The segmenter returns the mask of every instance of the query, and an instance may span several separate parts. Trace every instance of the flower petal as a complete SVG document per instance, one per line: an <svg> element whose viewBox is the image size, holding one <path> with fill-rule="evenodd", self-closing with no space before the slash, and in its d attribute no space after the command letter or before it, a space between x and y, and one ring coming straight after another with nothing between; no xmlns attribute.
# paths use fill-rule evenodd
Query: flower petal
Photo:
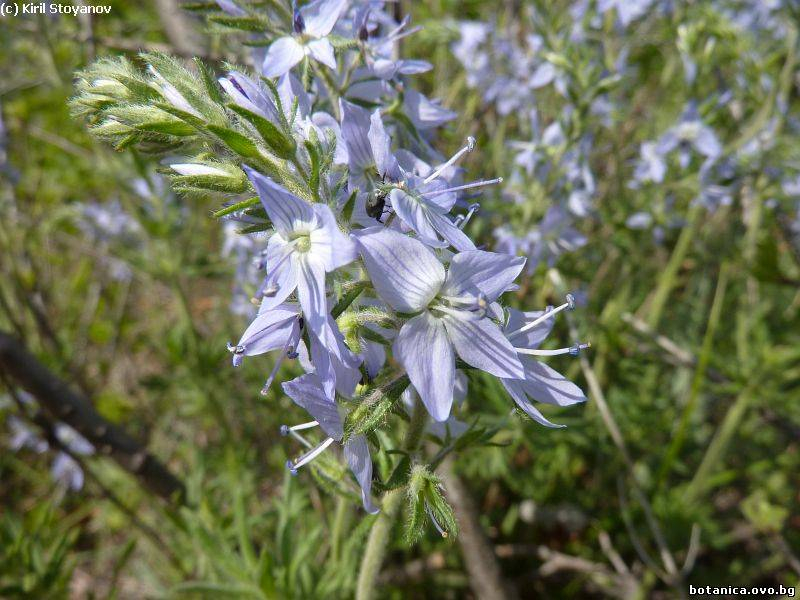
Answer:
<svg viewBox="0 0 800 600"><path fill-rule="evenodd" d="M295 403L306 410L319 424L325 433L336 440L340 440L343 436L343 423L334 400L326 395L322 383L316 374L307 374L282 384L282 389Z"/></svg>
<svg viewBox="0 0 800 600"><path fill-rule="evenodd" d="M431 224L428 218L428 211L422 202L408 194L403 190L396 188L391 191L389 196L392 207L398 216L407 226L413 230L426 245L434 247L444 247L447 245L440 241L437 232Z"/></svg>
<svg viewBox="0 0 800 600"><path fill-rule="evenodd" d="M464 312L465 318L448 315L442 319L446 328L448 335L460 357L470 365L501 378L521 379L525 376L525 372L515 349L503 334L498 326L486 318L476 319L472 314Z"/></svg>
<svg viewBox="0 0 800 600"><path fill-rule="evenodd" d="M373 503L371 499L372 469L372 463L368 445L366 439L363 435L357 435L352 437L344 446L344 454L350 468L354 474L358 482L361 489L362 501L364 508L369 514L375 514L380 511Z"/></svg>
<svg viewBox="0 0 800 600"><path fill-rule="evenodd" d="M454 296L483 293L488 302L494 302L513 282L522 270L525 264L525 258L508 255L477 250L459 252L452 259L445 284L443 288L446 294Z"/></svg>
<svg viewBox="0 0 800 600"><path fill-rule="evenodd" d="M548 420L530 401L523 390L521 381L507 380L500 380L516 404L531 418L542 425L552 428L561 428L565 427L564 425L556 424Z"/></svg>
<svg viewBox="0 0 800 600"><path fill-rule="evenodd" d="M320 260L328 273L351 262L357 258L358 254L356 246L351 239L342 233L331 210L327 205L316 203L312 207L318 218L319 227L310 233L311 248L310 253L316 260Z"/></svg>
<svg viewBox="0 0 800 600"><path fill-rule="evenodd" d="M267 214L278 232L285 238L289 238L291 233L295 231L309 231L314 229L317 224L316 216L310 204L302 200L268 177L243 164L243 169L256 190Z"/></svg>
<svg viewBox="0 0 800 600"><path fill-rule="evenodd" d="M523 357L522 361L525 371L525 376L522 387L527 395L537 401L560 406L568 406L586 401L586 397L581 389L562 375L547 365L529 357Z"/></svg>
<svg viewBox="0 0 800 600"><path fill-rule="evenodd" d="M410 380L428 411L436 421L445 421L449 416L453 401L455 370L455 358L453 349L441 319L436 318L426 311L408 321L401 329L393 346L394 357L404 366Z"/></svg>
<svg viewBox="0 0 800 600"><path fill-rule="evenodd" d="M292 37L287 36L278 39L270 45L265 56L262 67L262 74L269 78L282 76L303 59L305 55L303 47Z"/></svg>
<svg viewBox="0 0 800 600"><path fill-rule="evenodd" d="M374 160L369 138L370 123L370 113L365 109L348 102L341 100L340 105L342 115L341 132L347 148L351 178L360 178L366 170L374 165Z"/></svg>
<svg viewBox="0 0 800 600"><path fill-rule="evenodd" d="M337 66L334 49L330 42L326 39L319 39L307 42L306 47L314 59L330 68L335 70Z"/></svg>
<svg viewBox="0 0 800 600"><path fill-rule="evenodd" d="M323 37L329 35L347 4L347 0L316 0L304 6L300 10L305 27L305 32L316 37Z"/></svg>
<svg viewBox="0 0 800 600"><path fill-rule="evenodd" d="M259 312L263 312L282 304L297 287L298 270L296 258L286 253L293 253L286 242L279 234L275 234L270 239L267 246L266 261L266 270L267 274L265 280L266 288L276 288L275 292L262 298Z"/></svg>
<svg viewBox="0 0 800 600"><path fill-rule="evenodd" d="M430 211L428 215L429 219L433 226L449 244L455 248L460 252L468 251L476 249L475 245L470 238L447 217L434 211Z"/></svg>
<svg viewBox="0 0 800 600"><path fill-rule="evenodd" d="M381 118L380 110L376 109L371 115L368 136L374 159L378 172L381 177L389 177L390 180L395 180L399 178L399 169L397 161L391 151L391 139L386 131Z"/></svg>
<svg viewBox="0 0 800 600"><path fill-rule="evenodd" d="M432 251L420 242L400 233L379 226L362 230L357 233L355 238L373 284L379 296L395 310L403 312L416 312L426 307L439 291L445 278L444 268Z"/></svg>
<svg viewBox="0 0 800 600"><path fill-rule="evenodd" d="M322 263L313 257L307 255L298 259L299 275L297 284L299 300L307 327L314 333L327 348L332 349L335 343L331 338L331 333L328 326L328 308L325 290L325 269Z"/></svg>
<svg viewBox="0 0 800 600"><path fill-rule="evenodd" d="M297 324L298 311L284 308L276 308L271 310L259 313L244 332L238 344L245 351L233 355L233 365L237 366L241 363L244 356L254 356L278 349L283 347Z"/></svg>

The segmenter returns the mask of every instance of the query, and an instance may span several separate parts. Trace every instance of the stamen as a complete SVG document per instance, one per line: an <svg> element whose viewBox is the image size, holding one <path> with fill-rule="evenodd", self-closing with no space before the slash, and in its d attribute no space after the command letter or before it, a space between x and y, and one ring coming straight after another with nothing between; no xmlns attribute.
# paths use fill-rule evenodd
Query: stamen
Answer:
<svg viewBox="0 0 800 600"><path fill-rule="evenodd" d="M424 179L423 183L427 184L434 180L445 170L457 161L465 154L474 150L476 142L475 137L469 136L466 141L466 145L452 156L448 161L438 167L434 172Z"/></svg>
<svg viewBox="0 0 800 600"><path fill-rule="evenodd" d="M471 296L449 296L443 295L438 297L448 302L453 305L461 305L471 312L476 312L485 311L488 306L485 294L481 292L475 297Z"/></svg>
<svg viewBox="0 0 800 600"><path fill-rule="evenodd" d="M429 306L430 310L435 310L462 319L466 318L469 320L479 320L485 316L485 310L481 310L479 309L475 311L453 309L440 304Z"/></svg>
<svg viewBox="0 0 800 600"><path fill-rule="evenodd" d="M227 343L227 350L233 354L238 355L244 354L244 353L246 349L244 346L238 345L233 345L229 343Z"/></svg>
<svg viewBox="0 0 800 600"><path fill-rule="evenodd" d="M475 213L479 210L480 206L478 203L474 203L469 206L468 212L466 216L460 215L456 218L455 223L459 229L463 229L467 225L469 221Z"/></svg>
<svg viewBox="0 0 800 600"><path fill-rule="evenodd" d="M491 185L499 184L503 182L503 178L501 177L489 180L484 180L471 183L446 189L427 192L423 192L419 195L427 197L432 197L446 193L454 192Z"/></svg>
<svg viewBox="0 0 800 600"><path fill-rule="evenodd" d="M298 431L313 428L318 426L320 424L316 420L308 422L292 426L287 428L290 431ZM287 426L283 425L282 428Z"/></svg>
<svg viewBox="0 0 800 600"><path fill-rule="evenodd" d="M565 348L550 350L531 349L523 348L514 348L520 354L539 356L552 356L565 354L569 354L573 356L578 356L581 350L587 349L591 347L591 343L580 343L573 346Z"/></svg>
<svg viewBox="0 0 800 600"><path fill-rule="evenodd" d="M287 461L286 464L292 475L296 475L298 469L312 461L323 452L333 443L334 438L329 437L317 446L294 461Z"/></svg>
<svg viewBox="0 0 800 600"><path fill-rule="evenodd" d="M426 502L425 507L426 511L433 524L441 536L443 538L447 538L449 533L441 527L427 503Z"/></svg>
<svg viewBox="0 0 800 600"><path fill-rule="evenodd" d="M281 435L285 436L289 435L298 441L307 448L312 448L313 446L310 442L300 435L297 431L318 426L318 421L313 421L311 422L305 423L291 427L286 425L281 425L280 430Z"/></svg>
<svg viewBox="0 0 800 600"><path fill-rule="evenodd" d="M299 318L293 325L292 329L286 343L278 357L274 366L267 380L259 393L265 396L269 393L269 389L285 357L292 359L298 357L294 349L300 337Z"/></svg>
<svg viewBox="0 0 800 600"><path fill-rule="evenodd" d="M575 300L572 294L567 294L565 303L544 313L537 318L516 330L506 335L507 339L512 339L532 329L541 323L566 309L570 310L574 310L575 306Z"/></svg>

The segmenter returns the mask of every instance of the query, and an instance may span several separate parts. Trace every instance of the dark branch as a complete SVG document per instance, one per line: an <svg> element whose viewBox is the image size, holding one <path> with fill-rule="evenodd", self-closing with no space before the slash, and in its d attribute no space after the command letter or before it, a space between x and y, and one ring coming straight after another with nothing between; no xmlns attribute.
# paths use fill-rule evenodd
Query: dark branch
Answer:
<svg viewBox="0 0 800 600"><path fill-rule="evenodd" d="M0 371L37 399L42 410L54 419L68 424L94 445L99 452L112 458L123 468L137 477L151 492L168 500L183 502L185 495L185 487L166 467L119 427L107 421L98 413L87 399L71 390L66 383L53 374L25 349L21 342L5 332L0 332Z"/></svg>

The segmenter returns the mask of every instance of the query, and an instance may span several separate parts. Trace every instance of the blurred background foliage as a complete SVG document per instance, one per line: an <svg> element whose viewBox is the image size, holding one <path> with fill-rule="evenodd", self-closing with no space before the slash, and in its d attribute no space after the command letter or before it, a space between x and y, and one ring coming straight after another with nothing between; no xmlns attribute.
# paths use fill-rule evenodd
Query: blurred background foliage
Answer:
<svg viewBox="0 0 800 600"><path fill-rule="evenodd" d="M517 295L524 306L556 304L568 289L579 290L586 303L557 334L591 340L588 357L558 365L589 392L586 406L547 414L569 428L553 431L507 413L508 399L491 378L474 377L465 413L498 430L489 447L463 451L455 460L506 579L521 597L678 597L682 585L797 585L800 574L800 246L796 198L777 191L775 169L800 170L796 20L790 4L772 3L790 31L782 36L738 28L722 5L755 10L737 2L656 2L633 30L618 27L612 10L583 40L570 40L571 13L567 2L499 3L440 1L402 5L423 28L406 48L410 57L430 59L435 69L416 82L462 116L444 130L440 149L446 154L472 134L482 147L466 164L475 176L511 175L516 166L507 142L531 135L525 113L500 114L471 87L451 50L461 19L493 22L544 36L551 56L566 72L575 106L567 133L573 140L592 132L588 159L597 183L592 217L579 224L589 243L550 266L545 262L532 271ZM0 596L14 598L222 598L351 598L363 544L371 523L349 498L336 497L311 470L294 480L287 475L278 430L297 411L285 397L259 395L263 363L230 369L226 342L234 340L246 322L231 309L234 260L224 253L225 233L210 213L219 202L180 199L170 192L151 159L131 152L117 153L93 140L68 113L73 73L96 57L156 48L215 61L238 56L237 36L188 14L176 17L172 2L112 3L111 15L87 19L38 17L0 19L0 328L17 336L48 367L90 398L101 415L123 427L178 474L188 488L188 505L178 509L143 490L135 479L106 458L73 450L38 421L36 406L5 381L0 431ZM749 166L731 202L710 211L691 203L699 186L696 172L671 172L663 183L631 189L628 182L642 142L656 138L675 123L692 98L729 152L765 132L776 143ZM395 543L381 579L383 597L472 598L459 543L428 531L418 546ZM541 179L520 189L521 201L491 198L470 227L487 241L502 223L534 227L552 202L550 183ZM612 125L601 128L589 111L590 63L611 66L624 51L628 67L607 88ZM626 225L630 215L661 205L669 193L680 221L660 234ZM564 117L564 95L544 88L535 97L543 124ZM64 480L59 452L71 456L84 481ZM673 586L664 575L664 549L686 577ZM690 82L684 75L688 59L698 71Z"/></svg>

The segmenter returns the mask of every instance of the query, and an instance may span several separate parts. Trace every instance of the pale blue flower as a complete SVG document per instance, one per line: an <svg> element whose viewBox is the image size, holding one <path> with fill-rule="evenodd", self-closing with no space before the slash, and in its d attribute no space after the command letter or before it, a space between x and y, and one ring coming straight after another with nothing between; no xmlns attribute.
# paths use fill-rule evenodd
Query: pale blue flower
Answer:
<svg viewBox="0 0 800 600"><path fill-rule="evenodd" d="M308 56L332 69L336 68L334 49L328 37L347 4L347 0L315 0L299 9L293 8L293 34L278 38L269 47L263 62L262 72L265 77L279 77L283 75Z"/></svg>
<svg viewBox="0 0 800 600"><path fill-rule="evenodd" d="M376 227L360 231L356 237L362 257L375 289L380 298L397 312L417 314L403 325L393 345L394 356L404 368L427 410L436 421L448 419L453 400L456 354L469 365L500 377L519 378L523 376L522 366L513 348L503 336L497 324L486 316L491 304L510 287L525 265L525 259L476 250L455 254L447 271L432 251L420 242L390 229Z"/></svg>
<svg viewBox="0 0 800 600"><path fill-rule="evenodd" d="M309 204L292 194L269 178L246 166L245 172L255 188L275 230L268 243L266 255L267 275L259 290L263 310L281 305L296 289L299 301L307 327L316 334L331 352L338 353L338 348L328 318L328 301L326 295L325 274L353 261L356 257L355 246L340 230L329 207L323 204Z"/></svg>
<svg viewBox="0 0 800 600"><path fill-rule="evenodd" d="M287 462L287 466L294 475L300 468L310 463L334 442L341 442L344 435L343 421L334 399L325 393L324 386L316 374L306 374L282 385L284 391L296 404L305 409L315 420L292 427L283 426L280 431L285 435L290 435L311 449L296 460ZM380 511L371 501L372 463L367 440L363 435L353 435L343 446L345 458L361 489L362 501L365 510L372 515ZM315 447L297 432L318 426L328 437Z"/></svg>

